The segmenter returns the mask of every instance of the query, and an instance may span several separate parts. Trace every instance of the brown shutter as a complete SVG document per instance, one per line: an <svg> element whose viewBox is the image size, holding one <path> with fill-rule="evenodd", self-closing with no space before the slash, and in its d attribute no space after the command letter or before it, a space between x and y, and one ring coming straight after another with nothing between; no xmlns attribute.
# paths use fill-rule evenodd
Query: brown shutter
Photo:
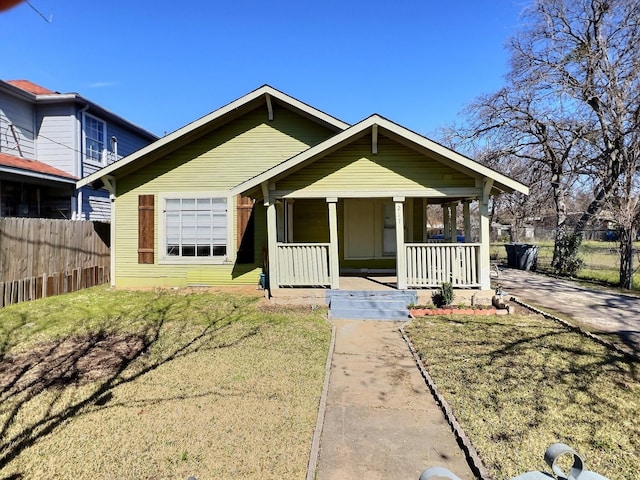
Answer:
<svg viewBox="0 0 640 480"><path fill-rule="evenodd" d="M241 246L242 240L248 225L253 207L253 201L251 198L238 195L237 200L237 245L238 249Z"/></svg>
<svg viewBox="0 0 640 480"><path fill-rule="evenodd" d="M237 263L245 264L254 262L254 246L253 211L254 201L249 197L239 196L236 197L237 209Z"/></svg>
<svg viewBox="0 0 640 480"><path fill-rule="evenodd" d="M154 195L139 195L138 218L138 264L154 264L154 202L155 198Z"/></svg>

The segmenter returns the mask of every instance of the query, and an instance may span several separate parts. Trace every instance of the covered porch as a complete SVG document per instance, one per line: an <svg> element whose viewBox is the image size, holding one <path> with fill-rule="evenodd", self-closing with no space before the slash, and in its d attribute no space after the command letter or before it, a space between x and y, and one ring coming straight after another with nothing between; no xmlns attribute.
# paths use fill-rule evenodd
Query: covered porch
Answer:
<svg viewBox="0 0 640 480"><path fill-rule="evenodd" d="M352 277L366 277L369 285L375 284L375 279L385 279L379 284L398 289L431 289L450 281L456 289L489 289L488 215L482 220L482 209L474 208L478 220L472 221L471 200L395 197L368 198L280 199L267 206L267 232L269 240L269 282L272 295L280 289L309 287L339 289L351 289ZM434 238L428 231L427 205L437 203L442 210L443 225L442 234ZM326 222L326 228L319 227L318 222ZM472 224L479 226L473 235ZM459 209L462 213L463 219L457 218ZM326 212L320 212L322 203Z"/></svg>
<svg viewBox="0 0 640 480"><path fill-rule="evenodd" d="M489 203L492 196L518 191L527 194L527 187L464 156L383 118L374 115L321 143L235 187L233 193L253 197L266 208L266 236L267 266L271 295L277 295L279 290L304 288L343 289L342 275L385 273L395 275L395 288L399 290L435 288L450 281L456 289L490 290L489 231ZM442 212L442 235L436 238L428 234L427 205L438 205Z"/></svg>

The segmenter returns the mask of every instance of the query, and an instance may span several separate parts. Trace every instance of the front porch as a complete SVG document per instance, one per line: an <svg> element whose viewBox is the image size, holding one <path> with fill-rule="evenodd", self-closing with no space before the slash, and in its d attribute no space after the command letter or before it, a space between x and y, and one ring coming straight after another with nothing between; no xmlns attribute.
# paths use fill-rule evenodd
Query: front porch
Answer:
<svg viewBox="0 0 640 480"><path fill-rule="evenodd" d="M370 285L383 272L385 281L379 284L400 290L437 288L448 281L457 289L489 289L488 219L483 221L481 208L477 210L480 217L476 223L482 227L473 242L470 202L457 199L441 203L444 225L442 238L430 238L428 234L426 212L427 200L420 198L393 197L393 199L377 198L366 199L338 198L318 199L281 199L267 206L268 268L270 290L273 296L281 289L313 288L339 290L363 290L349 287L357 279L366 278ZM462 211L462 227L458 228L458 210ZM456 242L459 230L463 235L462 242ZM329 240L319 243L315 239Z"/></svg>

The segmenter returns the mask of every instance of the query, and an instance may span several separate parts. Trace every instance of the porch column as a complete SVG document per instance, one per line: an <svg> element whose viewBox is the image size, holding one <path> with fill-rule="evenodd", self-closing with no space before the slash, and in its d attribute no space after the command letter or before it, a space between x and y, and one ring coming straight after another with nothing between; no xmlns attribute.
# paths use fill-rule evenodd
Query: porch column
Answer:
<svg viewBox="0 0 640 480"><path fill-rule="evenodd" d="M455 243L457 242L457 203L452 203L451 205L450 203L451 221L451 241Z"/></svg>
<svg viewBox="0 0 640 480"><path fill-rule="evenodd" d="M396 262L397 282L397 289L402 290L407 289L406 264L406 252L404 234L404 205L405 197L394 197L395 207L396 234L397 256Z"/></svg>
<svg viewBox="0 0 640 480"><path fill-rule="evenodd" d="M470 206L470 201L464 201L463 204L463 215L464 229L465 243L472 243L471 232Z"/></svg>
<svg viewBox="0 0 640 480"><path fill-rule="evenodd" d="M479 232L479 240L480 244L479 251L479 268L481 289L486 290L490 289L490 243L489 204L490 193L493 182L489 179L485 179L483 183L483 192L479 200L480 227Z"/></svg>
<svg viewBox="0 0 640 480"><path fill-rule="evenodd" d="M268 200L267 207L267 227L268 249L268 266L269 284L270 296L279 288L278 272L277 243L277 237L278 233L277 228L277 212L275 202L274 200Z"/></svg>
<svg viewBox="0 0 640 480"><path fill-rule="evenodd" d="M423 211L424 213L422 222L423 224L423 231L422 242L425 243L428 241L429 235L429 228L428 203L428 199L424 197L423 202Z"/></svg>
<svg viewBox="0 0 640 480"><path fill-rule="evenodd" d="M331 289L339 289L339 260L338 237L337 214L337 198L327 198L326 200L328 205L329 221L329 237L330 241L329 252L329 272L331 285Z"/></svg>
<svg viewBox="0 0 640 480"><path fill-rule="evenodd" d="M443 242L447 242L451 240L451 230L450 213L449 204L442 204L443 214Z"/></svg>

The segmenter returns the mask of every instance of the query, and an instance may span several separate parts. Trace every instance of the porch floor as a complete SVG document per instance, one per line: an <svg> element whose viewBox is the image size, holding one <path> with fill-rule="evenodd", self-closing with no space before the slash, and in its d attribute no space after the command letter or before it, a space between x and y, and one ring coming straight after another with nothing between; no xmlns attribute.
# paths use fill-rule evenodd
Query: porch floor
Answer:
<svg viewBox="0 0 640 480"><path fill-rule="evenodd" d="M270 299L271 303L282 304L317 305L326 304L326 288L278 288ZM365 276L350 275L341 276L339 282L341 290L359 291L396 290L397 279L396 275L373 275ZM470 303L471 295L475 295L478 302L487 303L491 302L492 291L485 291L474 289L455 289L455 302ZM432 289L417 289L418 299L418 304L431 304Z"/></svg>

